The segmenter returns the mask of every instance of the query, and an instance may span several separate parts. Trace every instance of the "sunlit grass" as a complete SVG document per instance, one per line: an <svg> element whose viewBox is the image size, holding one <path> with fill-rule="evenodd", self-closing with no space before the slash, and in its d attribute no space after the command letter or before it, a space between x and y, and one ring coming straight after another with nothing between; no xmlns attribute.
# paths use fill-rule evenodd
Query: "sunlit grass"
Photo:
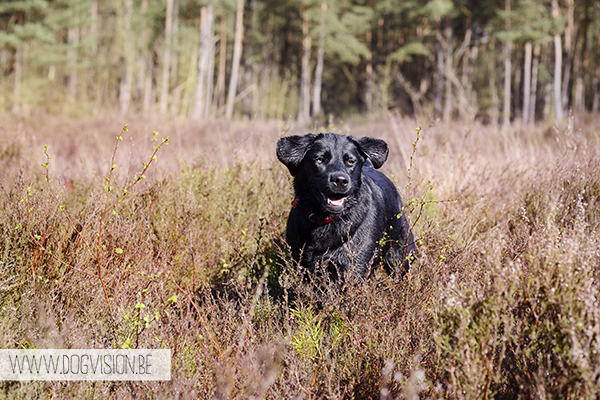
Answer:
<svg viewBox="0 0 600 400"><path fill-rule="evenodd" d="M402 280L377 270L373 279L358 285L340 285L325 281L309 282L291 259L282 237L293 194L288 173L275 159L274 146L282 126L257 122L235 126L213 121L199 126L142 121L16 121L0 127L0 183L0 302L1 312L0 346L4 348L172 348L172 382L18 384L4 381L0 386L7 397L76 397L170 398L177 396L204 398L412 398L414 394L432 398L527 398L536 396L594 398L597 392L600 360L600 306L598 302L600 175L598 125L573 119L565 126L496 130L483 126L435 126L390 115L387 121L368 125L334 124L326 128L385 139L391 146L391 157L382 169L395 180L408 207L419 246L419 258ZM127 189L154 151L152 138L170 136L169 145L160 149L139 184ZM130 124L113 162L114 139L126 122ZM419 124L423 126L412 163L410 159ZM129 193L118 201L125 188ZM48 183L44 166L48 162Z"/></svg>

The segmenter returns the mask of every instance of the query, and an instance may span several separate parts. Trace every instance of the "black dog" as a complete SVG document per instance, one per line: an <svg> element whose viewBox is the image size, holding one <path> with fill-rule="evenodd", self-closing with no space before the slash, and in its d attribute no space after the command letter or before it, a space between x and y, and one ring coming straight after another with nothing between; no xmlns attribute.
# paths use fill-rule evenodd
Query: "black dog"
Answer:
<svg viewBox="0 0 600 400"><path fill-rule="evenodd" d="M407 220L402 210L402 201L394 184L381 172L376 170L386 161L389 151L388 145L382 140L369 137L358 138L330 133L282 137L277 142L277 157L289 170L294 179L295 196L287 224L286 239L292 250L292 256L311 272L314 272L318 263L325 262L333 279L350 271L355 278L360 280L368 276L372 266L381 262L388 271L406 272L415 251L414 239Z"/></svg>

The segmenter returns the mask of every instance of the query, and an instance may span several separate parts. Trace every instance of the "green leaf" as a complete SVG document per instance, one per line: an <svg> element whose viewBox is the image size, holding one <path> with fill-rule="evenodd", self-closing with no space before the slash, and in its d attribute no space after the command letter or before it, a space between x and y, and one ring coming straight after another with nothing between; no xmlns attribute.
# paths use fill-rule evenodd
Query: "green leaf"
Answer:
<svg viewBox="0 0 600 400"><path fill-rule="evenodd" d="M403 46L394 52L390 55L391 59L397 61L405 61L409 62L412 61L412 56L419 55L428 57L431 53L428 48L425 47L423 43L414 41ZM416 131L419 132L419 130Z"/></svg>
<svg viewBox="0 0 600 400"><path fill-rule="evenodd" d="M434 18L441 18L447 16L454 11L454 3L450 0L433 0L427 4L424 8L428 15Z"/></svg>

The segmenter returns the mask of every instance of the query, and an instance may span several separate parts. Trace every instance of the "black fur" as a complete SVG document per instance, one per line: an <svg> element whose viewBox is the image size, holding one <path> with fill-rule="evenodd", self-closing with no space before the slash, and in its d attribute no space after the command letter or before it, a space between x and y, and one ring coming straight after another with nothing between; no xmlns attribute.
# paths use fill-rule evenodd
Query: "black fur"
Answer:
<svg viewBox="0 0 600 400"><path fill-rule="evenodd" d="M330 133L282 137L277 141L277 156L294 177L295 203L289 215L286 232L286 239L292 250L292 256L311 272L315 271L317 265L322 261L326 264L334 279L348 271L359 280L368 276L372 266L382 262L387 270L405 273L415 252L414 239L407 220L402 211L402 201L394 184L382 173L374 168L380 168L387 159L389 148L384 141L369 137L358 138Z"/></svg>

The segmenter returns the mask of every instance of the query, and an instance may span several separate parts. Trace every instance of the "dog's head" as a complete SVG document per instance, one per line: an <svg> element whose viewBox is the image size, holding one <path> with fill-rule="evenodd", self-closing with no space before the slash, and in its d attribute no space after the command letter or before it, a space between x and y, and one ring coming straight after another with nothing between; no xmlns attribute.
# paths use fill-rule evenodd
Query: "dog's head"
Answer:
<svg viewBox="0 0 600 400"><path fill-rule="evenodd" d="M363 165L368 159L374 168L380 168L386 160L389 152L388 145L382 140L369 137L358 138L329 133L323 134L309 134L302 136L291 136L280 138L277 143L277 156L295 178L295 184L297 193L303 202L309 202L327 212L335 214L341 213L348 205L348 199L355 197L361 183L361 174Z"/></svg>

